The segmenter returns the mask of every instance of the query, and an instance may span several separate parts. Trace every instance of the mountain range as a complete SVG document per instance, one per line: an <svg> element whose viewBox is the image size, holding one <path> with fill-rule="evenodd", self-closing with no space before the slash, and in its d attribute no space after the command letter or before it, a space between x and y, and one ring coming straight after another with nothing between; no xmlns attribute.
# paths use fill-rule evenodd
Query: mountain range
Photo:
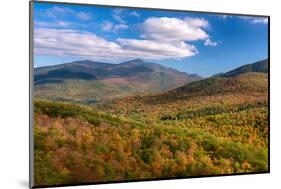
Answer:
<svg viewBox="0 0 281 189"><path fill-rule="evenodd" d="M136 59L118 64L113 64L100 62L96 62L87 60L83 61L78 61L52 66L35 68L34 80L35 88L35 97L44 98L52 100L56 100L73 101L89 103L119 97L137 94L153 93L166 91L175 88L179 87L187 83L202 79L201 77L195 74L189 74L154 63L146 62L140 59Z"/></svg>
<svg viewBox="0 0 281 189"><path fill-rule="evenodd" d="M91 60L79 61L52 66L35 68L34 80L35 88L35 97L45 99L59 101L66 101L90 104L127 96L152 94L161 93L178 96L178 94L194 94L201 95L212 91L231 90L229 89L243 86L240 80L255 80L255 77L262 77L252 74L241 78L243 79L232 79L242 74L255 72L268 73L268 60L263 60L250 64L244 65L225 73L221 73L209 78L204 79L198 75L194 74L189 74L154 63L142 61L140 58L118 64L114 64L90 61Z"/></svg>

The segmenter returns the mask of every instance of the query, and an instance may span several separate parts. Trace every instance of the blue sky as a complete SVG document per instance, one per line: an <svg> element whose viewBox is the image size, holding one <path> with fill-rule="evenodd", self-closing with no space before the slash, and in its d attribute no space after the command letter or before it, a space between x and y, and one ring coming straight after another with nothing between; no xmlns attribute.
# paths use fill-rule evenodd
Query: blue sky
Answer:
<svg viewBox="0 0 281 189"><path fill-rule="evenodd" d="M138 58L168 66L189 73L195 73L205 77L218 73L228 71L241 65L254 62L268 57L268 27L267 18L259 17L232 16L228 15L184 12L150 10L140 9L125 9L104 7L58 4L52 4L35 2L34 17L34 33L35 67L53 65L79 60L90 59L88 60L116 63Z"/></svg>

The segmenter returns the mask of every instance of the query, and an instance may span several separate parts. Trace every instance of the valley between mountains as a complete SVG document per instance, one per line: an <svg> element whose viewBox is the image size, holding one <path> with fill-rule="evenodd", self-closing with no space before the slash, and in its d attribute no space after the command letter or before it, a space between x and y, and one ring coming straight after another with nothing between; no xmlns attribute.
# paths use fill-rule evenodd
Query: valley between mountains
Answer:
<svg viewBox="0 0 281 189"><path fill-rule="evenodd" d="M195 74L189 74L157 64L137 59L118 64L113 64L89 61L80 61L52 66L35 68L34 79L34 118L35 122L34 135L35 181L36 185L47 185L139 180L242 173L249 173L268 172L268 134L269 126L268 93L269 89L268 60L263 60L236 68L225 73L220 73L208 78L203 78Z"/></svg>

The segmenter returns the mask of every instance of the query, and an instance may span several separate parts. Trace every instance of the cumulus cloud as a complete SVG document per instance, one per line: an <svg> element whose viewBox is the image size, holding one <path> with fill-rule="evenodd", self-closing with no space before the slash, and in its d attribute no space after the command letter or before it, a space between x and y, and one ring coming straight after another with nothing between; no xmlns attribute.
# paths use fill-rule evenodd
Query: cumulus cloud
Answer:
<svg viewBox="0 0 281 189"><path fill-rule="evenodd" d="M207 28L209 25L208 21L204 19L200 18L195 18L187 17L183 20L189 25L197 28Z"/></svg>
<svg viewBox="0 0 281 189"><path fill-rule="evenodd" d="M98 36L94 33L76 30L62 29L58 29L36 28L34 37L35 49L35 54L40 55L67 56L87 59L105 61L121 61L135 58L139 58L155 60L172 59L178 59L196 55L198 51L194 45L189 44L189 42L202 40L206 46L218 46L217 42L211 41L209 34L204 30L209 27L209 23L205 19L188 17L183 19L162 17L158 18L153 17L145 20L140 26L140 39L119 38L111 41L100 36ZM115 32L128 29L128 25L124 23L115 24L110 21L106 21L101 24L101 30L105 32ZM123 14L123 9L115 9L117 14ZM43 23L38 23L40 27L45 27Z"/></svg>
<svg viewBox="0 0 281 189"><path fill-rule="evenodd" d="M179 58L192 56L196 54L197 52L196 48L194 46L187 44L183 42L172 43L165 43L157 41L145 40L129 39L125 39L119 38L117 40L121 46L125 49L141 52L145 52L147 54L151 54L149 55L153 57L153 59L174 58Z"/></svg>
<svg viewBox="0 0 281 189"><path fill-rule="evenodd" d="M203 40L209 38L209 36L206 31L203 30L203 28L209 25L207 21L203 19L197 19L189 18L183 19L163 17L159 18L153 17L143 21L145 22L141 25L142 31L143 32L141 36L141 37L147 39L163 41L190 41Z"/></svg>
<svg viewBox="0 0 281 189"><path fill-rule="evenodd" d="M153 59L157 60L173 58L180 58L194 55L198 52L195 47L183 42L167 43L148 40L126 39L119 38L115 41L109 41L92 33L75 30L57 29L52 29L40 28L35 30L34 38L35 54L40 55L67 56L96 60L115 61L119 61L134 58L138 58Z"/></svg>
<svg viewBox="0 0 281 189"><path fill-rule="evenodd" d="M98 58L102 59L106 59L114 56L114 51L118 55L121 50L122 50L119 45L113 42L108 41L91 33L87 32L81 32L77 30L72 30L60 29L62 30L54 29L46 29L42 28L40 29L36 29L34 35L34 40L35 54L40 55L68 56L84 58L98 59ZM112 56L109 55L112 53Z"/></svg>
<svg viewBox="0 0 281 189"><path fill-rule="evenodd" d="M208 38L207 40L206 38L206 41L204 43L205 46L214 46L214 47L218 45L218 43L213 41L210 41L212 40Z"/></svg>

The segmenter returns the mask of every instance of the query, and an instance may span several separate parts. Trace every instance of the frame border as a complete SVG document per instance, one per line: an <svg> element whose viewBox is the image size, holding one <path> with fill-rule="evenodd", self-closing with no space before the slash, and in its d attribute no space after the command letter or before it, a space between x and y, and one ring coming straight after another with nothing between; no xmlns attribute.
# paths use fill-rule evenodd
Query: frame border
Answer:
<svg viewBox="0 0 281 189"><path fill-rule="evenodd" d="M175 180L180 179L203 178L220 177L231 176L263 174L270 174L270 169L270 130L271 125L270 122L270 63L270 16L268 15L236 13L216 12L210 11L188 10L182 10L146 7L125 6L119 5L109 5L86 3L58 2L54 1L34 0L30 0L29 3L29 188L43 188L62 187L75 186L96 185L103 184L126 183L138 182L151 181L156 181ZM267 56L268 62L268 170L261 172L255 172L237 173L225 174L203 175L183 177L167 177L147 179L138 179L126 180L114 181L92 182L86 182L65 184L45 185L34 185L34 139L33 135L34 117L33 97L34 85L33 81L34 75L33 71L34 69L34 3L56 4L80 6L91 6L109 8L115 8L138 9L147 10L170 11L192 13L222 15L236 16L259 17L264 17L268 19L268 58Z"/></svg>
<svg viewBox="0 0 281 189"><path fill-rule="evenodd" d="M34 186L34 128L34 114L33 101L34 103L33 94L33 90L34 83L33 85L34 79L33 75L34 65L34 19L33 15L34 11L34 1L29 1L29 188L33 188Z"/></svg>

